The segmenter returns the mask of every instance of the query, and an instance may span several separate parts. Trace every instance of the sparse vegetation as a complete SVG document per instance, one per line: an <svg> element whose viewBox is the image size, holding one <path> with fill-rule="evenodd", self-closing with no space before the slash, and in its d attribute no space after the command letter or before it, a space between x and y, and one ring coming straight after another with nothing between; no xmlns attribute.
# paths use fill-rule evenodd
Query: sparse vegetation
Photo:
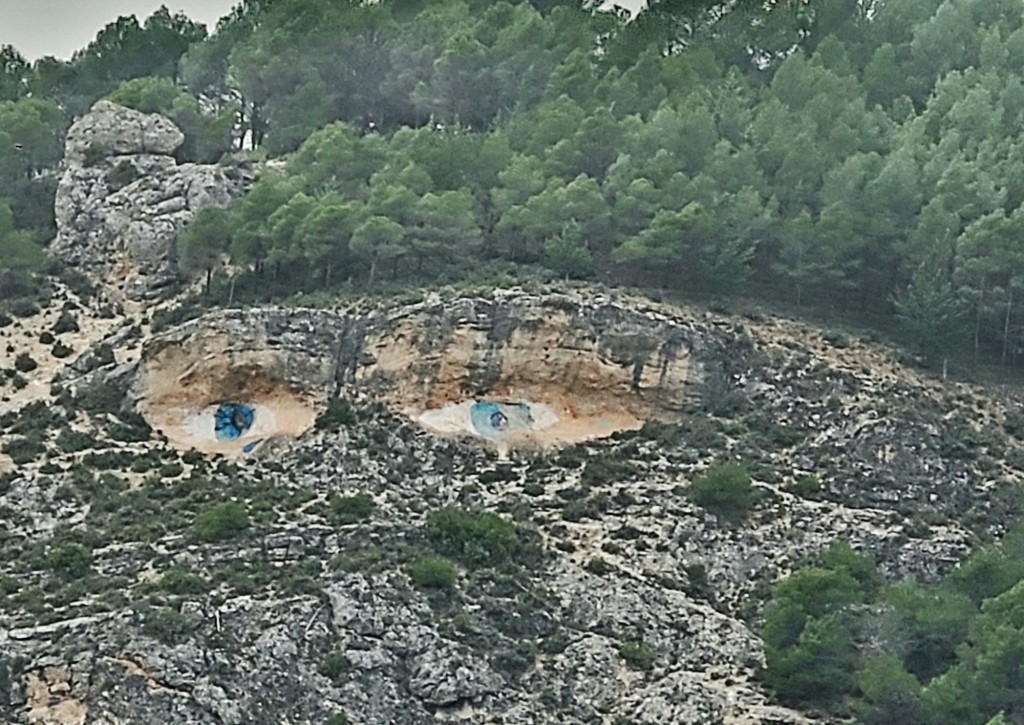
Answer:
<svg viewBox="0 0 1024 725"><path fill-rule="evenodd" d="M249 516L244 506L236 502L225 502L214 506L202 512L196 517L192 527L192 533L197 539L207 542L215 542L232 538L247 530L250 524Z"/></svg>
<svg viewBox="0 0 1024 725"><path fill-rule="evenodd" d="M331 399L327 407L324 411L318 418L316 422L316 428L319 430L335 431L344 426L352 425L356 423L358 419L355 410L347 399L336 397Z"/></svg>
<svg viewBox="0 0 1024 725"><path fill-rule="evenodd" d="M333 495L330 499L330 509L329 514L331 522L336 525L343 525L356 523L368 519L372 514L376 505L372 496L366 493L360 493L349 496Z"/></svg>
<svg viewBox="0 0 1024 725"><path fill-rule="evenodd" d="M652 669L654 660L654 654L652 649L641 641L626 641L621 644L619 648L619 654L631 667L641 670L648 670Z"/></svg>
<svg viewBox="0 0 1024 725"><path fill-rule="evenodd" d="M318 669L319 673L330 680L337 685L342 684L345 678L352 668L352 664L346 655L341 650L335 650L327 655L322 661Z"/></svg>
<svg viewBox="0 0 1024 725"><path fill-rule="evenodd" d="M756 493L753 488L750 477L745 467L737 463L716 463L692 483L687 491L689 498L696 504L728 518L739 518L746 514L757 500Z"/></svg>
<svg viewBox="0 0 1024 725"><path fill-rule="evenodd" d="M508 561L517 552L519 545L515 524L491 512L469 510L454 508L444 508L428 515L426 530L431 543L440 553L448 555L471 567L497 565Z"/></svg>
<svg viewBox="0 0 1024 725"><path fill-rule="evenodd" d="M421 556L409 563L406 568L412 582L418 587L426 589L450 589L455 585L456 571L454 564L449 560L442 557L432 556Z"/></svg>

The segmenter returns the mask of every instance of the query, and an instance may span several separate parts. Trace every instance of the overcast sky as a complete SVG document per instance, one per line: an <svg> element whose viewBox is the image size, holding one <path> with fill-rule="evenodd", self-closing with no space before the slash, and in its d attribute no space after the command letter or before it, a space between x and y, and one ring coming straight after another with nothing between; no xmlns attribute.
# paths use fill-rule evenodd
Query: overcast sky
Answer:
<svg viewBox="0 0 1024 725"><path fill-rule="evenodd" d="M163 4L173 13L182 11L193 20L205 24L210 32L214 30L217 20L228 13L239 0L126 0L0 0L0 45L10 44L17 48L30 62L48 54L67 60L75 51L83 48L94 39L99 30L122 15L135 15L141 23ZM631 8L639 6L644 0L613 0L615 4Z"/></svg>
<svg viewBox="0 0 1024 725"><path fill-rule="evenodd" d="M130 0L0 0L0 45L11 44L28 59L33 61L47 54L66 59L93 40L100 29L120 16L134 14L141 23L163 4L173 13L182 11L193 20L205 24L212 33L218 19L229 12L238 0Z"/></svg>

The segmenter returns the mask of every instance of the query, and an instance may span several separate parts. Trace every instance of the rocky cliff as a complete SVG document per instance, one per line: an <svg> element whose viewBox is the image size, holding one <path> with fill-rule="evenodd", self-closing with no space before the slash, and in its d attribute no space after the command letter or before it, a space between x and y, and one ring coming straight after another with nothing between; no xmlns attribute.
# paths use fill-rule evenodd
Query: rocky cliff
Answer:
<svg viewBox="0 0 1024 725"><path fill-rule="evenodd" d="M1008 402L978 388L935 380L906 368L883 346L775 318L719 315L595 290L505 291L479 296L430 296L413 305L356 305L340 309L219 311L146 340L138 361L99 360L63 378L51 402L2 419L4 448L23 462L0 479L0 503L8 525L0 538L0 720L13 723L420 723L451 721L482 723L798 723L822 720L774 704L756 674L764 657L756 616L768 587L839 537L876 558L885 576L933 579L960 561L971 542L997 534L1020 510L1021 445L1007 419ZM616 409L647 423L606 437L511 449L502 461L489 439L430 429L420 414L465 398L517 399ZM315 416L339 393L317 425L230 460L174 448L132 415L133 404L159 426L159 413L270 394L291 397ZM740 460L753 474L758 499L742 521L729 520L689 500L686 491L711 462Z"/></svg>
<svg viewBox="0 0 1024 725"><path fill-rule="evenodd" d="M157 114L144 114L107 101L100 101L69 129L66 144L66 168L58 187L55 206L58 235L51 249L66 263L80 268L110 288L116 298L151 299L167 295L167 287L178 278L173 251L174 239L200 207L211 205L225 206L252 182L252 171L236 167L177 162L172 155L185 139L181 131L169 120Z"/></svg>
<svg viewBox="0 0 1024 725"><path fill-rule="evenodd" d="M491 299L430 300L396 309L331 311L264 309L219 311L156 337L145 345L134 388L142 413L177 445L231 454L231 446L195 436L191 416L223 400L248 400L279 419L294 420L300 406L322 409L328 397L337 394L356 400L373 400L440 433L470 433L462 405L483 400L507 401L546 410L548 419L511 434L491 436L504 447L530 445L537 447L604 437L680 411L695 392L708 346L705 334L692 323L656 314L637 312L598 295L532 295L519 291L498 291ZM236 454L247 438L233 443ZM248 438L272 433L265 430Z"/></svg>

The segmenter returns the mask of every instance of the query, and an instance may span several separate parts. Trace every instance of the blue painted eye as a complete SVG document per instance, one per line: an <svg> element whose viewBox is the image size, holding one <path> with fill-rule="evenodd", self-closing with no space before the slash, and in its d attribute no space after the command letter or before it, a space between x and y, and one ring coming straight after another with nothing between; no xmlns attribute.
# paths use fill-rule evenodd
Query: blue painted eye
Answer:
<svg viewBox="0 0 1024 725"><path fill-rule="evenodd" d="M528 430L533 423L529 405L525 403L499 403L487 401L473 403L470 412L470 420L473 430L478 434L492 438L501 437Z"/></svg>
<svg viewBox="0 0 1024 725"><path fill-rule="evenodd" d="M223 440L232 440L240 437L251 428L255 418L255 413L252 407L241 403L223 403L217 409L214 415L214 423L216 438Z"/></svg>

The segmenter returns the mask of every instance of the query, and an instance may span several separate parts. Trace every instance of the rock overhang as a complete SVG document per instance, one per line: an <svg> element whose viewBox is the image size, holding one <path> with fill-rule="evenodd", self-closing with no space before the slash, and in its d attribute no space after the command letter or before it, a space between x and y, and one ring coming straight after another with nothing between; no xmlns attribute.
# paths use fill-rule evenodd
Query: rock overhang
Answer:
<svg viewBox="0 0 1024 725"><path fill-rule="evenodd" d="M701 378L701 331L685 321L655 310L640 311L601 295L531 295L515 290L499 290L489 297L443 300L436 296L422 303L383 309L316 310L272 308L216 311L153 338L145 347L132 385L139 411L176 446L232 455L269 438L298 436L311 426L332 395L382 403L438 436L470 436L504 452L511 448L542 448L597 438L642 426L645 421L677 415L691 396L692 382ZM227 439L216 435L217 410L226 405L249 406L255 420L237 436Z"/></svg>

